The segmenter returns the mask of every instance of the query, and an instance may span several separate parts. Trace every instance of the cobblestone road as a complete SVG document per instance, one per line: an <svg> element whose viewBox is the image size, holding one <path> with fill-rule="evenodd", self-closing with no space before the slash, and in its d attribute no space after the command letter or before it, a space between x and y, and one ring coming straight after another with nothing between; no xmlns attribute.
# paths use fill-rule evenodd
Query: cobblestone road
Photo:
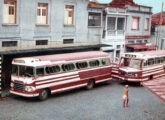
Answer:
<svg viewBox="0 0 165 120"><path fill-rule="evenodd" d="M122 100L121 95L122 97L123 89L124 85L117 81L112 81L110 85L104 84L98 85L92 90L79 89L51 96L48 100L42 102L36 99L30 99L19 97L9 97L2 100L4 101L0 101L0 120L165 120L165 105L162 101L149 91L145 88L134 85L129 85L130 101L130 107L125 109L122 108Z"/></svg>

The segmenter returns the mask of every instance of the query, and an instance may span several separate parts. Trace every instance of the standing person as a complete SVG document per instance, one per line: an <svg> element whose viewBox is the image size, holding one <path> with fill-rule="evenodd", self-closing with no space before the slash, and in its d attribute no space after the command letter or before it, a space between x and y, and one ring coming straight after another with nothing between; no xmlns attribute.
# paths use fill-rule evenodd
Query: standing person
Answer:
<svg viewBox="0 0 165 120"><path fill-rule="evenodd" d="M128 85L125 85L123 99L123 106L124 108L128 107L129 98L128 93Z"/></svg>

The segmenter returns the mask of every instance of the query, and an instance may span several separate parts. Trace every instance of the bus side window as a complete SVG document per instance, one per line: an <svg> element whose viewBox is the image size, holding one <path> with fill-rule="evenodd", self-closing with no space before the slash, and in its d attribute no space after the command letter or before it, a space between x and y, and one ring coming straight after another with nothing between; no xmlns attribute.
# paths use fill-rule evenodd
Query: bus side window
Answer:
<svg viewBox="0 0 165 120"><path fill-rule="evenodd" d="M52 68L54 72L55 73L60 72L60 67L58 66L53 66Z"/></svg>
<svg viewBox="0 0 165 120"><path fill-rule="evenodd" d="M155 58L155 63L158 64L162 61L161 60L160 58Z"/></svg>
<svg viewBox="0 0 165 120"><path fill-rule="evenodd" d="M74 64L64 64L66 65L62 65L63 72L64 71L74 70L75 68Z"/></svg>
<svg viewBox="0 0 165 120"><path fill-rule="evenodd" d="M109 59L107 58L101 60L102 65L108 65L109 63Z"/></svg>
<svg viewBox="0 0 165 120"><path fill-rule="evenodd" d="M154 59L149 59L148 61L148 65L153 65L155 63Z"/></svg>
<svg viewBox="0 0 165 120"><path fill-rule="evenodd" d="M163 61L165 64L165 57L163 57Z"/></svg>
<svg viewBox="0 0 165 120"><path fill-rule="evenodd" d="M76 63L76 67L79 69L88 67L88 65L86 61L82 62L78 62Z"/></svg>
<svg viewBox="0 0 165 120"><path fill-rule="evenodd" d="M54 73L53 68L54 67L49 67L49 73Z"/></svg>
<svg viewBox="0 0 165 120"><path fill-rule="evenodd" d="M18 75L18 66L14 65L12 67L12 74Z"/></svg>
<svg viewBox="0 0 165 120"><path fill-rule="evenodd" d="M160 63L163 63L163 57L160 58Z"/></svg>
<svg viewBox="0 0 165 120"><path fill-rule="evenodd" d="M62 65L62 67L63 71L67 71L68 69L66 65Z"/></svg>
<svg viewBox="0 0 165 120"><path fill-rule="evenodd" d="M83 62L83 68L89 67L88 66L87 62Z"/></svg>
<svg viewBox="0 0 165 120"><path fill-rule="evenodd" d="M149 61L145 61L143 65L143 66L147 66L147 62Z"/></svg>
<svg viewBox="0 0 165 120"><path fill-rule="evenodd" d="M70 63L72 64L68 64L68 68L70 69L67 70L74 70L75 68L74 64Z"/></svg>
<svg viewBox="0 0 165 120"><path fill-rule="evenodd" d="M91 60L93 61L89 61L89 65L92 67L93 66L99 66L100 64L99 60Z"/></svg>
<svg viewBox="0 0 165 120"><path fill-rule="evenodd" d="M53 68L54 67L46 67L45 71L46 69L46 73L50 74L53 73L54 73Z"/></svg>
<svg viewBox="0 0 165 120"><path fill-rule="evenodd" d="M50 67L46 67L45 69L46 73L50 74L48 73L50 73L49 68Z"/></svg>
<svg viewBox="0 0 165 120"><path fill-rule="evenodd" d="M44 75L44 68L37 68L36 71L36 75L39 76Z"/></svg>

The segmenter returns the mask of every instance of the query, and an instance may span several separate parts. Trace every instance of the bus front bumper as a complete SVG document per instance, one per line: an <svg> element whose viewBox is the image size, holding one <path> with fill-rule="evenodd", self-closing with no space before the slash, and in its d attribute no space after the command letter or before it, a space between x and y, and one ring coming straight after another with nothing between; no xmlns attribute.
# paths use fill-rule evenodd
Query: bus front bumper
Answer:
<svg viewBox="0 0 165 120"><path fill-rule="evenodd" d="M127 78L119 76L119 80L120 79L124 81L136 82L140 82L141 79L137 78Z"/></svg>
<svg viewBox="0 0 165 120"><path fill-rule="evenodd" d="M25 94L27 93L22 93L10 90L10 93L16 95L26 97L35 97L39 96L39 93L33 94L35 93L31 93Z"/></svg>

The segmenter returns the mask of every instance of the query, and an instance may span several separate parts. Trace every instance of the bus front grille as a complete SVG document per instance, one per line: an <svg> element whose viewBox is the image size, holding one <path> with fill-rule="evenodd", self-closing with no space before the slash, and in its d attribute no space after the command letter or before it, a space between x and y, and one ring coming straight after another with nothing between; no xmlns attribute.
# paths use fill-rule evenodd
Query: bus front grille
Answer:
<svg viewBox="0 0 165 120"><path fill-rule="evenodd" d="M121 75L125 75L126 73L125 72L121 72Z"/></svg>
<svg viewBox="0 0 165 120"><path fill-rule="evenodd" d="M22 91L23 93L24 89L24 83L20 81L14 81L14 90L18 91Z"/></svg>

